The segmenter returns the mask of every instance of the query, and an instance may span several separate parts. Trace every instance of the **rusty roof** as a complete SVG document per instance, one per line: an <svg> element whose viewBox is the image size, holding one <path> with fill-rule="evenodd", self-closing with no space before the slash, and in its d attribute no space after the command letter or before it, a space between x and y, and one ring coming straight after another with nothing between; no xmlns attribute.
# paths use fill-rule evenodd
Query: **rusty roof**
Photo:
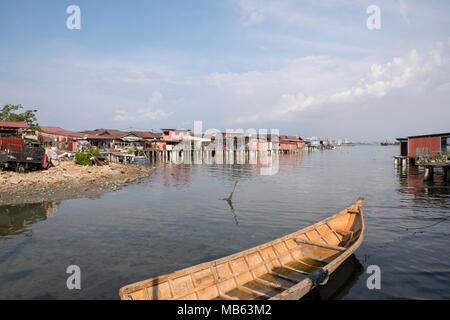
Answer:
<svg viewBox="0 0 450 320"><path fill-rule="evenodd" d="M427 134L411 136L408 136L409 139L423 138L430 137L447 136L450 136L450 133L436 133L432 134Z"/></svg>
<svg viewBox="0 0 450 320"><path fill-rule="evenodd" d="M41 132L48 134L59 135L61 136L76 137L80 138L85 136L82 133L68 130L66 130L60 127L54 127L42 126L44 127L39 127L41 128Z"/></svg>
<svg viewBox="0 0 450 320"><path fill-rule="evenodd" d="M97 129L95 130L89 130L81 132L80 133L89 138L94 139L110 139L121 138L125 136L130 134L130 132L127 132L114 129Z"/></svg>
<svg viewBox="0 0 450 320"><path fill-rule="evenodd" d="M163 133L157 133L145 131L133 131L129 132L141 138L146 139L154 139L161 138L162 134Z"/></svg>
<svg viewBox="0 0 450 320"><path fill-rule="evenodd" d="M30 128L30 126L24 122L20 122L6 121L0 121L0 127L13 128L18 128L16 129L25 128Z"/></svg>

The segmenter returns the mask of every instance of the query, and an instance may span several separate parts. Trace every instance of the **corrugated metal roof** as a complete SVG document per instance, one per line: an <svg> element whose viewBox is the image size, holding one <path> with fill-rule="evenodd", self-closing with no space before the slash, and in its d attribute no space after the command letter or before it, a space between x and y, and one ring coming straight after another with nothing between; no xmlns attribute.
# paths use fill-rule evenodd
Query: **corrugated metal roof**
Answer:
<svg viewBox="0 0 450 320"><path fill-rule="evenodd" d="M428 134L412 136L408 136L409 139L420 138L430 137L445 136L450 136L450 133L438 133L434 134Z"/></svg>
<svg viewBox="0 0 450 320"><path fill-rule="evenodd" d="M20 122L4 121L0 121L0 127L13 128L30 128L30 126L24 122Z"/></svg>
<svg viewBox="0 0 450 320"><path fill-rule="evenodd" d="M82 135L92 139L114 139L121 138L125 136L130 134L130 132L127 132L114 129L95 129L97 130L89 131L85 131L81 132Z"/></svg>
<svg viewBox="0 0 450 320"><path fill-rule="evenodd" d="M84 137L84 135L82 133L66 130L60 127L41 127L41 131L44 133L58 135L62 136L75 137Z"/></svg>
<svg viewBox="0 0 450 320"><path fill-rule="evenodd" d="M162 134L161 133L157 133L145 131L133 131L129 133L131 133L135 135L144 139L152 139L161 138Z"/></svg>

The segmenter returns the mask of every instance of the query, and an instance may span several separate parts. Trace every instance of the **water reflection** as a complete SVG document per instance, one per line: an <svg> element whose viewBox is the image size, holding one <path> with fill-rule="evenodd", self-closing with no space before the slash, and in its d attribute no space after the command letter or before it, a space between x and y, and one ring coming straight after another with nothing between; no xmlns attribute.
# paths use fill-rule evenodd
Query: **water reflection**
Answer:
<svg viewBox="0 0 450 320"><path fill-rule="evenodd" d="M359 278L364 271L364 268L355 255L351 255L330 277L330 278L325 286L318 286L301 299L304 300L338 300L345 297L353 286L357 283Z"/></svg>
<svg viewBox="0 0 450 320"><path fill-rule="evenodd" d="M423 181L423 172L417 167L409 167L404 170L400 170L396 168L395 172L397 176L400 187L396 190L401 194L410 196L409 199L415 207L435 207L448 208L448 200L450 193L449 182L444 181L441 174L438 172L434 175L434 179L431 181Z"/></svg>
<svg viewBox="0 0 450 320"><path fill-rule="evenodd" d="M231 200L226 199L226 201L229 206L234 219L237 226L239 223L239 222L237 218L237 214L235 212L235 208L234 210L233 204Z"/></svg>
<svg viewBox="0 0 450 320"><path fill-rule="evenodd" d="M266 156L257 158L256 164L231 164L225 163L205 165L185 164L186 163L177 164L160 162L156 163L150 162L149 165L157 169L155 170L156 174L160 175L162 183L167 187L182 187L192 182L192 175L195 175L196 169L200 167L206 167L211 174L221 178L227 177L233 180L237 178L243 179L261 176L264 169L270 168L270 165L275 166L270 157ZM301 165L303 154L294 154L290 155L281 155L277 158L279 169L285 171L293 171ZM277 174L277 170L275 167L273 173Z"/></svg>
<svg viewBox="0 0 450 320"><path fill-rule="evenodd" d="M43 202L43 203L9 206L0 206L0 237L5 237L22 234L26 236L33 236L32 226L37 223L45 220L54 216L54 215L58 210L61 202Z"/></svg>
<svg viewBox="0 0 450 320"><path fill-rule="evenodd" d="M399 225L400 228L408 231L423 232L429 229L449 220L448 209L448 200L450 193L449 183L443 179L442 174L438 172L431 181L424 181L424 175L423 170L416 166L404 167L401 169L395 168L395 172L399 182L399 187L396 191L402 195L405 202L410 204L407 206L414 209L414 214L410 214L406 217L409 223L413 221L421 223L420 225L407 226L403 225ZM438 207L445 210L436 210ZM432 207L432 210L427 209Z"/></svg>
<svg viewBox="0 0 450 320"><path fill-rule="evenodd" d="M234 185L233 191L231 193L228 198L224 198L221 200L225 200L230 208L231 211L233 215L236 225L238 225L239 224L236 213L235 212L232 201L232 198L236 189L238 182L237 180Z"/></svg>
<svg viewBox="0 0 450 320"><path fill-rule="evenodd" d="M179 187L185 185L189 183L191 179L191 175L189 167L184 167L184 165L180 165L176 166L176 165L160 163L157 163L152 166L156 168L157 174L161 176L161 180L164 186L169 187Z"/></svg>
<svg viewBox="0 0 450 320"><path fill-rule="evenodd" d="M96 200L81 199L65 201L56 218L43 221L53 214L44 204L9 207L0 207L0 239L2 246L0 260L0 299L32 299L41 298L74 299L118 299L117 290L124 285L223 257L253 247L298 230L330 216L354 201L359 195L367 198L366 212L367 232L362 246L331 276L327 285L316 289L304 299L449 299L450 251L448 244L448 224L440 222L449 215L450 200L449 185L443 182L440 172L436 172L434 182L426 185L422 180L423 171L412 168L393 172L392 157L398 150L381 147L362 147L297 155L280 155L279 174L269 177L261 176L258 165L188 165L160 164L150 178L105 195ZM85 282L91 284L80 291L67 291L65 271L69 264L76 264L83 268ZM382 268L382 290L367 290L362 267L374 263ZM238 185L232 201L222 201L230 194L236 181ZM32 234L32 229L37 235L26 239L25 234Z"/></svg>

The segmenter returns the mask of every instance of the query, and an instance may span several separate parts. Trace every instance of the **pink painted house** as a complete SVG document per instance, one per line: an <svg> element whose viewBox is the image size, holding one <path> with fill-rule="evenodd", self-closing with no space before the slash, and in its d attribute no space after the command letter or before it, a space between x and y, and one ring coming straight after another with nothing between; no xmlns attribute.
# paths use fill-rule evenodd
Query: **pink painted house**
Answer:
<svg viewBox="0 0 450 320"><path fill-rule="evenodd" d="M168 143L178 143L187 138L190 139L193 135L191 131L187 129L161 129L162 131L162 140Z"/></svg>
<svg viewBox="0 0 450 320"><path fill-rule="evenodd" d="M279 150L282 151L290 151L297 150L297 144L292 142L284 141L279 143Z"/></svg>
<svg viewBox="0 0 450 320"><path fill-rule="evenodd" d="M83 138L83 134L63 129L59 127L41 127L41 132L37 133L44 138L44 144L50 146L54 146L58 148L58 150L62 150L72 152L78 152L79 140Z"/></svg>
<svg viewBox="0 0 450 320"><path fill-rule="evenodd" d="M251 137L249 140L248 147L250 151L268 151L269 149L269 142L267 141L260 140L260 139L255 137Z"/></svg>
<svg viewBox="0 0 450 320"><path fill-rule="evenodd" d="M302 149L304 147L305 143L305 141L299 136L291 136L281 135L280 138L280 145L283 143L285 145L289 143L290 144L295 144L296 146L297 147L293 150L298 149ZM293 149L286 149L288 150L292 150ZM287 146L282 146L285 147L287 148ZM292 148L290 145L289 148Z"/></svg>

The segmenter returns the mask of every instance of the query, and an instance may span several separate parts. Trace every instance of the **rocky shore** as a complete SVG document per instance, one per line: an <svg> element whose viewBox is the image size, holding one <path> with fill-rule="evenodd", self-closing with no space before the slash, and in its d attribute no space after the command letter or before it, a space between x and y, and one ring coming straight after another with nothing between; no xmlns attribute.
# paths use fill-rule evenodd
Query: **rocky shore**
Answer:
<svg viewBox="0 0 450 320"><path fill-rule="evenodd" d="M11 205L29 203L35 203L43 201L57 201L75 198L92 197L96 197L107 192L111 191L135 181L149 176L152 170L149 167L136 165L126 165L113 163L103 166L81 166L69 161L64 161L57 167L53 167L47 170L24 173L9 172L9 171L0 172L0 205Z"/></svg>

